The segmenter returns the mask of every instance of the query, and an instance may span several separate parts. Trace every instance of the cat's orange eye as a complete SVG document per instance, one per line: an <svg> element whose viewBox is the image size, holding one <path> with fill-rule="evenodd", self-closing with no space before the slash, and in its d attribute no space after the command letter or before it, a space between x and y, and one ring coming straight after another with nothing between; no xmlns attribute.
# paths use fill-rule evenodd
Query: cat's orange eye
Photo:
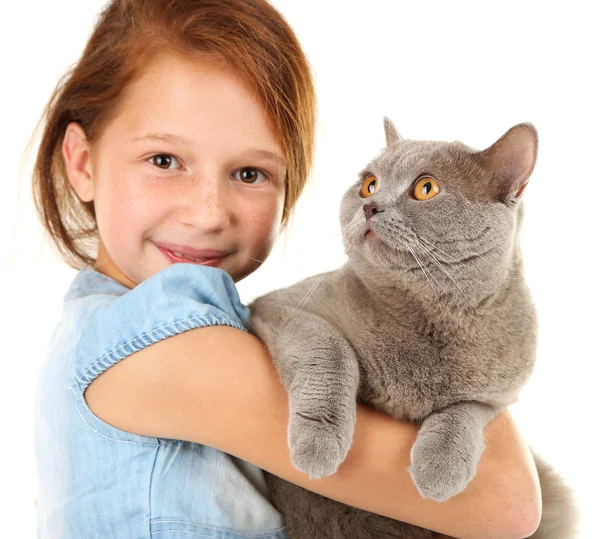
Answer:
<svg viewBox="0 0 600 539"><path fill-rule="evenodd" d="M418 200L427 200L432 198L437 195L440 191L440 186L438 182L431 177L421 177L416 183L413 189L412 193L414 198Z"/></svg>
<svg viewBox="0 0 600 539"><path fill-rule="evenodd" d="M361 190L361 195L364 199L370 197L376 192L379 182L377 177L373 175L369 175L365 180L362 185Z"/></svg>

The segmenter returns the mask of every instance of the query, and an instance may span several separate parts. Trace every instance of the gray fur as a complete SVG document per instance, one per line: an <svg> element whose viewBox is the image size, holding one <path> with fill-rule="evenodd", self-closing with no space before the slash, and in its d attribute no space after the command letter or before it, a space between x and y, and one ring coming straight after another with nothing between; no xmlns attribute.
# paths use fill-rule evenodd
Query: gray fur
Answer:
<svg viewBox="0 0 600 539"><path fill-rule="evenodd" d="M488 149L478 152L461 143L404 140L389 119L384 120L387 147L368 164L342 198L340 222L348 260L344 267L265 295L251 304L251 330L266 343L289 397L288 441L293 465L313 478L333 475L346 456L352 441L357 400L400 420L419 422L421 428L411 452L410 473L420 494L442 502L462 491L473 477L485 444L482 431L496 414L515 401L532 372L535 359L537 325L535 310L524 277L518 237L523 216L521 194L534 168L537 152L537 131L529 124L516 125ZM432 532L340 504L268 474L274 503L284 515L289 539L433 538ZM431 199L420 201L410 196L416 180L424 175L437 179L442 190ZM559 517L552 533L538 536L544 539L572 537L573 523ZM361 198L361 184L371 174L379 179L377 191L368 198ZM557 502L565 507L569 491L559 484ZM366 236L367 223L374 236Z"/></svg>

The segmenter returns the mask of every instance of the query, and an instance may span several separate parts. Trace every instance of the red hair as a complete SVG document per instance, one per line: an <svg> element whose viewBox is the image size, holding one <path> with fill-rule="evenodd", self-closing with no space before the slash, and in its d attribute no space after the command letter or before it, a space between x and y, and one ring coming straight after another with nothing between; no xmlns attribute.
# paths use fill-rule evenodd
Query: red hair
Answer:
<svg viewBox="0 0 600 539"><path fill-rule="evenodd" d="M92 145L118 108L125 87L138 76L156 53L165 50L181 53L190 58L213 58L224 63L247 84L264 106L285 157L287 166L284 228L306 182L312 165L316 116L316 99L310 66L293 31L278 11L265 0L114 0L103 10L79 61L58 83L44 111L44 126L33 174L33 195L38 215L63 260L75 269L94 264L99 239L93 204L80 201L67 179L61 147L66 127L73 121L81 126Z"/></svg>

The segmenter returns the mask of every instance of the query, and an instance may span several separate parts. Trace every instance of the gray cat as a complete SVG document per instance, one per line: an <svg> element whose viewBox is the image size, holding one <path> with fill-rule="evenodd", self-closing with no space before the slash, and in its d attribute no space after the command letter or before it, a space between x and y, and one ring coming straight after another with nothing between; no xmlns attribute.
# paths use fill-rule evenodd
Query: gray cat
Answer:
<svg viewBox="0 0 600 539"><path fill-rule="evenodd" d="M352 441L357 400L399 420L412 420L421 426L411 453L410 474L421 495L442 502L461 492L473 477L484 446L483 429L494 416L515 401L532 372L535 359L537 324L534 306L524 278L518 235L523 217L522 194L536 162L538 141L536 129L529 124L517 124L485 151L476 151L461 143L403 140L389 119L384 119L387 147L367 165L342 199L340 223L348 260L343 267L266 295L252 302L250 330L267 345L289 398L288 441L294 466L314 478L332 475L346 456ZM283 514L289 539L431 538L435 535L430 531L339 503L267 474L275 505ZM548 466L535 457L542 484L543 518L535 539L567 539L575 536L576 511L571 493Z"/></svg>

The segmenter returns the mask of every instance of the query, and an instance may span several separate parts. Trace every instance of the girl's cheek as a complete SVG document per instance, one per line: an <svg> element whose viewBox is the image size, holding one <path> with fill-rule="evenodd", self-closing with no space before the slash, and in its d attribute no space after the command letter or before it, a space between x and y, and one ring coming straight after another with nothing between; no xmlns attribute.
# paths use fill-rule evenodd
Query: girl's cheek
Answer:
<svg viewBox="0 0 600 539"><path fill-rule="evenodd" d="M254 239L259 247L264 247L261 250L269 252L279 233L281 218L281 213L283 209L283 200L279 201L279 197L273 196L267 203L257 208L252 216L252 229L254 233Z"/></svg>
<svg viewBox="0 0 600 539"><path fill-rule="evenodd" d="M177 199L177 193L173 193L173 189L166 182L148 181L141 180L137 182L127 190L126 195L123 200L123 204L130 209L130 214L135 215L140 224L150 221L169 208L173 199Z"/></svg>

